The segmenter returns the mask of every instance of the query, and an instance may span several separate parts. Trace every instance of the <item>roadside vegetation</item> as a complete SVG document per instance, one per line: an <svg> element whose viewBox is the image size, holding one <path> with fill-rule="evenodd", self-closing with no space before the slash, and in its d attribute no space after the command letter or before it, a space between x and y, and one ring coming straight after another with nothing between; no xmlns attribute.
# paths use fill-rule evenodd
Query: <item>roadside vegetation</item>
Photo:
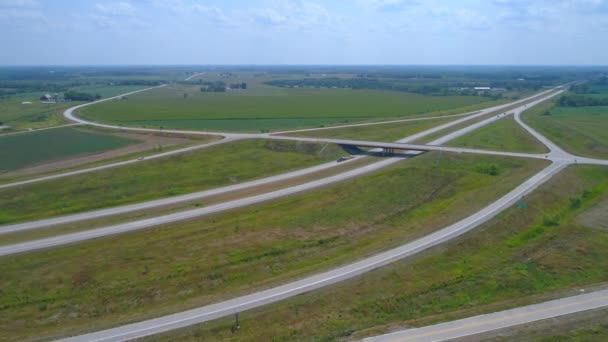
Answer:
<svg viewBox="0 0 608 342"><path fill-rule="evenodd" d="M527 123L567 151L578 155L601 158L608 158L608 107L602 103L608 99L608 86L592 85L587 87L575 88L573 93L565 95L551 102L544 103L525 112L522 117Z"/></svg>
<svg viewBox="0 0 608 342"><path fill-rule="evenodd" d="M574 166L563 171L532 194L479 228L453 241L433 249L413 258L392 264L349 281L240 314L240 330L232 334L234 318L230 317L148 339L156 341L216 340L237 339L241 341L273 340L278 341L321 341L350 340L413 326L421 326L496 311L560 297L591 285L608 282L608 231L578 223L579 216L608 201L608 169L600 167ZM594 336L586 332L583 336Z"/></svg>
<svg viewBox="0 0 608 342"><path fill-rule="evenodd" d="M448 146L452 146L483 149L501 151L535 153L543 153L548 152L547 148L530 134L516 122L513 116L509 116L493 123L485 126L454 140L447 143Z"/></svg>
<svg viewBox="0 0 608 342"><path fill-rule="evenodd" d="M137 143L139 141L83 129L68 127L4 136L0 136L0 174L34 165L58 160L79 155L98 153Z"/></svg>
<svg viewBox="0 0 608 342"><path fill-rule="evenodd" d="M514 187L546 165L542 160L501 158L495 157L429 153L378 172L318 190L246 208L198 219L47 250L1 258L0 303L0 337L6 340L22 340L30 337L47 338L102 328L152 317L217 301L335 266L392 247L430 232L469 215ZM487 165L494 165L496 173L487 172ZM263 330L271 337L274 329Z"/></svg>
<svg viewBox="0 0 608 342"><path fill-rule="evenodd" d="M187 153L96 172L11 188L0 189L0 222L4 224L43 218L166 197L232 184L318 164L327 161L332 161L346 153L338 146L280 141L247 140L227 143Z"/></svg>
<svg viewBox="0 0 608 342"><path fill-rule="evenodd" d="M392 142L414 134L457 119L457 118L441 118L439 119L425 120L406 122L353 127L337 128L291 133L287 133L284 135L295 136L346 139Z"/></svg>

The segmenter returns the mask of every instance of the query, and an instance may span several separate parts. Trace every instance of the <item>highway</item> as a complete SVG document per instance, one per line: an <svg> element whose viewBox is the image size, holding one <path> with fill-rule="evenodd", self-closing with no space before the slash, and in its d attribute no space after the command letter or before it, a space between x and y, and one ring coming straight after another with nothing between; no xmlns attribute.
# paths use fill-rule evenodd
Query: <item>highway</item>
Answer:
<svg viewBox="0 0 608 342"><path fill-rule="evenodd" d="M344 165L352 162L358 159L352 159L339 163L335 161L278 175L218 188L181 195L127 205L85 212L41 220L9 225L0 226L0 235L5 234L29 230L94 219L102 217L111 216L142 210L202 199L231 192L282 181L318 172L332 168L339 165Z"/></svg>
<svg viewBox="0 0 608 342"><path fill-rule="evenodd" d="M53 226L115 215L179 203L252 187L284 180L324 170L339 164L334 162L323 165L242 184L156 200L135 204L104 209L16 224L0 226L0 234L12 233L21 231L44 228ZM429 145L405 145L406 143L434 133L441 130L467 121L494 111L498 108L513 105L510 103L476 112L471 116L437 126L402 139L395 143L361 142L363 141L296 137L275 136L263 135L248 135L248 137L268 139L304 141L318 143L333 143L381 148L385 147L409 150L436 150L450 152L491 154L515 157L530 157L530 155L515 153L444 147ZM136 160L115 163L97 167L44 177L8 184L0 185L0 189L79 174L125 165L142 161ZM146 160L189 151L194 149L216 145L225 142L243 138L242 135L236 135L224 134L224 139L204 145L165 153L145 158ZM72 119L74 109L91 104L86 104L65 110L66 118ZM378 165L387 166L400 160L400 158L391 158L392 162ZM455 138L460 136L459 132L468 129L464 128L451 134ZM485 120L475 126L480 127L493 121ZM534 155L535 158L545 158L545 155ZM139 92L157 88L155 87L136 91ZM333 182L344 179L332 178ZM360 170L370 172L368 167ZM91 124L87 120L80 123ZM552 91L547 91L540 94L546 94ZM437 140L431 143L438 144ZM172 216L176 219L181 216ZM515 102L527 101L526 99ZM324 185L331 184L327 181ZM540 96L536 95L531 98Z"/></svg>
<svg viewBox="0 0 608 342"><path fill-rule="evenodd" d="M277 287L203 307L136 323L70 338L64 341L120 341L144 337L231 315L235 313L265 305L354 277L390 263L416 254L461 235L482 224L532 191L561 170L566 164L554 163L549 166L495 202L485 207L478 212L449 226L417 240L357 262Z"/></svg>
<svg viewBox="0 0 608 342"><path fill-rule="evenodd" d="M372 172L400 161L403 157L393 157L374 164L346 172L342 174L298 185L290 188L219 204L161 216L150 219L145 219L69 234L0 247L0 256L25 252L77 242L95 238L138 230L172 222L189 219L249 205L309 190L341 181ZM338 163L329 163L321 166L267 178L254 182L250 182L238 185L140 203L105 209L17 224L0 226L0 235L10 233L43 228L70 223L174 204L255 186L262 184L266 184L314 172L336 166ZM403 139L396 143L365 142L350 140L273 136L272 139L293 140L320 143L331 143L371 147L386 147L412 151L429 150L463 153L474 153L489 154L516 157L528 157L532 155L497 151L489 151L428 145L407 144L407 142L438 131L436 127ZM438 127L444 128L458 124L462 121L470 120L470 116ZM459 131L469 131L467 127L450 134L454 138L460 136ZM493 121L485 120L474 125L480 127ZM545 155L533 155L536 158L545 159ZM228 137L223 140L238 139L233 137ZM65 112L71 112L72 108Z"/></svg>
<svg viewBox="0 0 608 342"><path fill-rule="evenodd" d="M544 155L518 154L508 154L509 156L542 158L552 161L551 165L541 171L496 201L474 214L464 219L424 237L401 246L335 269L307 277L284 285L214 304L170 315L67 339L69 341L111 341L133 339L163 332L207 321L271 303L303 293L353 277L420 252L461 235L482 224L532 191L570 164L586 162L593 163L605 162L599 160L556 153ZM189 218L260 202L315 188L382 168L401 160L403 158L388 158L380 162L333 176L281 190L206 207L123 224L19 244L0 248L0 255L6 255L55 246L142 228ZM442 147L437 145L445 142L438 139L428 145L408 144L421 136L414 135L394 143L364 142L353 140L325 139L311 139L315 142L330 142L378 148L391 148L422 151L430 150L463 153L476 153L506 155L505 152ZM284 139L311 141L305 138L282 137L263 135L227 134L227 137ZM441 129L464 122L480 115L480 113L471 115L444 125ZM450 140L472 131L468 127L450 134ZM496 120L484 120L475 126L477 128ZM433 129L422 132L422 136L432 134Z"/></svg>
<svg viewBox="0 0 608 342"><path fill-rule="evenodd" d="M467 337L474 335L516 326L541 320L563 316L600 308L608 306L608 290L598 291L527 306L448 322L419 328L415 328L364 339L365 342L435 342Z"/></svg>

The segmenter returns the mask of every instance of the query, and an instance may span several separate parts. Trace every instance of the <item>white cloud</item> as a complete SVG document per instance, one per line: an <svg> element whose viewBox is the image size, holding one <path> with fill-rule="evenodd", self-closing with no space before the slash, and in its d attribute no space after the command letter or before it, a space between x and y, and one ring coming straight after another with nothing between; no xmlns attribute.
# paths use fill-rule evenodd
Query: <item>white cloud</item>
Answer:
<svg viewBox="0 0 608 342"><path fill-rule="evenodd" d="M119 2L115 3L104 4L98 3L95 6L95 10L99 13L103 15L114 16L131 16L135 14L135 9L130 3L126 2Z"/></svg>

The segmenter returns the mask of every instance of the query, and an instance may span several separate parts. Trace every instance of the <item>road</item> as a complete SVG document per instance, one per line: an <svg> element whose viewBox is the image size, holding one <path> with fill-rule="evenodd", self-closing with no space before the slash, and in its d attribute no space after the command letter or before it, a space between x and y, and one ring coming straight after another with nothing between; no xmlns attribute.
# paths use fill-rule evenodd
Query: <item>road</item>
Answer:
<svg viewBox="0 0 608 342"><path fill-rule="evenodd" d="M222 194L291 179L302 176L329 169L339 165L344 165L352 162L358 159L352 159L339 163L335 161L278 175L218 188L191 193L183 195L170 197L128 205L121 206L69 215L35 221L9 225L0 226L0 235L70 223L127 213L135 211L143 210L196 200L202 199Z"/></svg>
<svg viewBox="0 0 608 342"><path fill-rule="evenodd" d="M566 164L554 163L549 166L495 202L485 207L478 212L462 220L422 238L398 247L351 264L270 289L195 309L132 324L66 339L66 341L119 341L144 337L196 324L231 315L235 313L265 305L348 279L423 251L461 235L482 224L532 191L561 170Z"/></svg>
<svg viewBox="0 0 608 342"><path fill-rule="evenodd" d="M24 252L78 242L90 239L152 227L165 223L173 222L211 214L309 190L362 175L399 162L403 157L397 157L385 160L372 165L360 168L338 175L302 184L295 187L207 207L180 212L150 219L144 219L107 227L100 228L12 245L0 247L0 256ZM336 166L338 163L329 163L324 165L238 185L140 203L64 216L17 224L0 226L0 235L5 234L48 227L120 214L174 204L228 192L296 177ZM319 143L331 143L372 147L393 147L408 150L436 150L449 152L490 154L515 157L529 157L530 155L516 153L424 145L407 144L407 142L438 131L436 127L403 139L396 143L363 142L350 140L274 136L273 139L305 141ZM439 126L443 129L470 120L471 116ZM467 127L450 134L454 138L460 136L459 131L469 131ZM485 120L474 125L480 127L493 121ZM532 157L544 159L544 155L535 155ZM229 137L224 140L237 139L233 137ZM439 138L444 142L450 139ZM486 114L487 109L480 114Z"/></svg>
<svg viewBox="0 0 608 342"><path fill-rule="evenodd" d="M17 224L0 226L0 235L3 234L48 227L120 214L146 209L180 203L191 200L199 199L232 191L245 189L251 187L275 182L308 174L339 165L335 163L329 163L323 165L281 175L270 177L257 181L179 196L129 205L105 209ZM457 125L482 115L495 111L499 108L514 105L512 103L498 106L477 112L470 116L423 131L400 140L392 146L403 149L406 143L455 125ZM391 143L363 142L351 140L346 140L258 135L253 135L254 138L306 141L318 143L328 143L349 144L353 145L362 144L369 147L384 147ZM125 165L140 161L136 159L129 161L121 162L97 167L44 177L8 184L0 185L0 189L15 186L75 175ZM529 155L514 153L456 148L421 145L407 145L407 149L414 150L418 149L439 150L448 152L469 153L491 153L514 157L529 157ZM234 135L226 134L223 140L200 146L198 148L212 146L224 142L242 138L242 135ZM169 152L145 158L147 160L163 157L168 155L186 152L197 147ZM68 119L73 118L73 110L92 104L88 103L66 110L65 114ZM380 164L386 166L396 162L402 158L393 158L391 163ZM475 125L480 128L483 124L489 124L491 121L484 121ZM458 132L468 129L464 128L451 134L455 137L460 136ZM551 92L551 90L534 96L532 98ZM544 158L544 155L536 155L535 158ZM157 87L136 91L139 92L156 88ZM81 124L92 124L83 120ZM514 103L518 103L528 100L524 99ZM446 142L451 139L442 139ZM431 143L438 144L437 140ZM370 170L366 168L360 171Z"/></svg>
<svg viewBox="0 0 608 342"><path fill-rule="evenodd" d="M379 336L364 339L365 342L419 342L446 341L451 339L460 338L511 327L542 320L576 313L608 306L608 289L550 301L538 304L462 319L419 328L410 329Z"/></svg>
<svg viewBox="0 0 608 342"><path fill-rule="evenodd" d="M371 270L415 254L463 234L483 223L514 203L520 198L532 191L572 162L569 158L551 156L552 164L501 198L474 214L434 233L404 245L359 261L352 264L308 277L291 283L219 303L179 313L72 338L67 340L74 341L109 341L131 339L167 331L230 315L236 312L258 307L360 275ZM192 215L199 216L206 211L219 211L226 210L242 205L247 205L297 192L317 187L327 184L327 178L257 196L256 196L180 213L167 215L148 220L153 221L171 219L170 215ZM82 234L92 233L89 231L36 241L41 245L31 245L25 248L21 244L21 250L8 251L5 255L60 244L62 239L66 238L72 242L82 240ZM101 235L116 234L125 230L142 229L136 227L146 223L138 221L125 224L93 230ZM390 158L365 167L375 170L396 162L400 158ZM419 137L409 137L400 141L398 148L422 147L428 150L428 145L405 144ZM364 172L358 169L328 178L342 179L355 172ZM459 149L460 152L470 152L479 150ZM248 136L260 138L260 135ZM18 245L4 247L12 248ZM435 144L441 143L435 140Z"/></svg>

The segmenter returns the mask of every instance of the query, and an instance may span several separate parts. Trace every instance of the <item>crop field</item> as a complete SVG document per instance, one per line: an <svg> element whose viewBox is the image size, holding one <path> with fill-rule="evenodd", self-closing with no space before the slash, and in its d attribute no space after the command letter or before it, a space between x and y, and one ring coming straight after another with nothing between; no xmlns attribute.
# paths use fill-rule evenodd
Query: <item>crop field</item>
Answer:
<svg viewBox="0 0 608 342"><path fill-rule="evenodd" d="M471 96L427 96L400 92L373 90L327 89L289 89L261 86L243 91L236 91L224 93L202 93L197 86L173 86L134 95L125 100L112 101L81 109L79 115L94 120L124 125L186 129L237 131L253 132L316 127L406 116L428 113L451 112L455 111L464 112L492 105L500 102L481 97Z"/></svg>
<svg viewBox="0 0 608 342"><path fill-rule="evenodd" d="M608 169L600 167L575 166L565 170L522 201L524 205L512 207L477 229L455 240L412 259L395 263L349 281L274 304L240 314L240 330L233 336L231 329L235 319L231 317L147 339L151 341L189 341L200 340L211 341L237 338L241 341L277 340L302 341L316 340L321 341L350 340L413 326L419 326L491 312L565 296L588 286L608 282L608 232L577 224L577 217L608 199ZM582 331L580 336L594 336L589 332Z"/></svg>
<svg viewBox="0 0 608 342"><path fill-rule="evenodd" d="M227 143L196 151L122 167L40 183L0 190L0 222L7 223L30 220L111 206L119 205L183 194L218 186L231 184L314 165L333 160L345 154L339 147L331 145L326 148L322 145L290 142L277 142L257 140L248 140Z"/></svg>
<svg viewBox="0 0 608 342"><path fill-rule="evenodd" d="M136 143L137 140L123 138L107 134L98 133L87 130L69 127L51 129L5 136L0 136L0 173L14 170L42 163L58 160L77 155L92 154L110 150Z"/></svg>
<svg viewBox="0 0 608 342"><path fill-rule="evenodd" d="M608 107L604 106L590 107L554 107L554 104L550 102L536 107L529 110L524 113L523 118L526 122L553 141L569 152L585 156L601 158L608 158Z"/></svg>
<svg viewBox="0 0 608 342"><path fill-rule="evenodd" d="M33 336L46 338L110 326L122 322L130 322L204 304L251 290L267 286L356 259L361 256L391 247L444 226L468 215L520 183L546 164L543 160L516 159L444 154L441 160L436 154L429 153L378 172L326 188L267 203L190 221L59 248L1 258L0 264L3 274L0 284L4 291L0 293L0 337L6 340L21 340ZM496 175L486 173L486 165L494 164L500 172ZM288 316L292 319L311 317L312 311ZM271 329L260 332L269 336L276 332L275 324L270 323ZM326 332L307 330L309 334ZM326 319L324 315L317 315L317 319Z"/></svg>
<svg viewBox="0 0 608 342"><path fill-rule="evenodd" d="M533 153L543 153L548 152L547 148L539 141L517 124L513 116L509 116L489 125L485 126L459 138L449 142L447 145L451 146L476 148L500 151L522 152Z"/></svg>

